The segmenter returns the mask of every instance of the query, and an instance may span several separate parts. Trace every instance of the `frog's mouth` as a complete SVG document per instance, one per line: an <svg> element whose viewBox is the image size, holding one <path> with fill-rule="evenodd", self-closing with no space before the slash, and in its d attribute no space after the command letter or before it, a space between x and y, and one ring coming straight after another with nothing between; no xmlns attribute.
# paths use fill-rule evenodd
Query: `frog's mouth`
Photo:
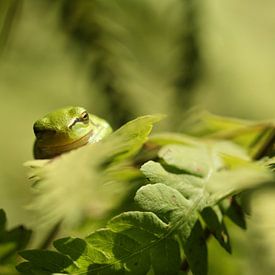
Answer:
<svg viewBox="0 0 275 275"><path fill-rule="evenodd" d="M65 143L56 145L54 144L44 145L38 144L40 143L36 141L34 147L34 157L37 159L46 159L55 157L61 154L83 146L90 142L89 141L89 140L93 134L93 130L90 131L90 132L78 139L72 142Z"/></svg>

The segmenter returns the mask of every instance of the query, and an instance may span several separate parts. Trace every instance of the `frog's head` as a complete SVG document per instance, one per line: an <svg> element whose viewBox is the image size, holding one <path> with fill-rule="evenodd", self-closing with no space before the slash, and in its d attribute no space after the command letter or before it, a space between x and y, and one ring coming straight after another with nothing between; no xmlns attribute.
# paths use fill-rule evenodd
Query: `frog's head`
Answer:
<svg viewBox="0 0 275 275"><path fill-rule="evenodd" d="M89 143L95 142L101 139L112 131L108 123L102 119L90 114L82 107L65 107L52 112L43 117L35 122L33 128L36 138L34 149L34 154L35 158L50 158L65 152L79 147Z"/></svg>

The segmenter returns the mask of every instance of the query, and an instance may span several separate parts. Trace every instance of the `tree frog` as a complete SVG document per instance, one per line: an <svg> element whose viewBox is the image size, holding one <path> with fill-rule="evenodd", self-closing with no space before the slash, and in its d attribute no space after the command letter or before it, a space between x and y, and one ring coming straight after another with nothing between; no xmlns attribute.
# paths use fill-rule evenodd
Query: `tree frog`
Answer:
<svg viewBox="0 0 275 275"><path fill-rule="evenodd" d="M82 107L77 107L72 106L59 109L52 112L39 119L34 123L33 128L36 138L33 151L35 159L45 159L52 158L61 154L77 148L89 143L94 143L109 135L112 131L111 126L104 120L94 115L89 113Z"/></svg>

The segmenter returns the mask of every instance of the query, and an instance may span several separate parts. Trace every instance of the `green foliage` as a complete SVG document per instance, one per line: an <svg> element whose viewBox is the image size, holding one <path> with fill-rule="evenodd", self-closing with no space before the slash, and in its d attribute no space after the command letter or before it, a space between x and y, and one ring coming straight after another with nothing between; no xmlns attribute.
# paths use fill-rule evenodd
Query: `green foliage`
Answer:
<svg viewBox="0 0 275 275"><path fill-rule="evenodd" d="M36 195L35 200L30 207L39 215L41 222L48 223L55 223L61 220L70 226L78 224L84 217L101 217L116 206L119 205L131 187L127 182L140 175L137 169L133 167L129 161L130 157L135 155L145 142L152 128L153 123L157 122L163 116L157 115L138 118L126 124L102 141L80 148L49 161L43 161L37 160L28 162L26 165L31 168L31 172L30 176L35 182L33 189Z"/></svg>
<svg viewBox="0 0 275 275"><path fill-rule="evenodd" d="M0 54L8 40L8 38L12 30L12 26L16 20L22 4L22 0L2 0L0 4Z"/></svg>
<svg viewBox="0 0 275 275"><path fill-rule="evenodd" d="M30 239L31 231L27 229L23 226L19 226L9 230L6 229L6 225L7 221L5 212L0 208L0 274L15 274L14 266L16 259L17 255L17 251L24 249L27 245Z"/></svg>
<svg viewBox="0 0 275 275"><path fill-rule="evenodd" d="M274 147L275 135L275 120L265 121L249 121L226 117L218 116L205 111L193 113L186 117L183 123L183 128L185 132L198 137L216 139L221 139L230 140L240 145L245 148L253 159L259 159L265 156L273 156L275 151Z"/></svg>
<svg viewBox="0 0 275 275"><path fill-rule="evenodd" d="M251 218L248 222L248 228L247 237L250 241L249 242L249 258L248 265L247 269L251 275L262 274L273 274L275 269L274 256L275 258L275 236L274 232L275 224L274 216L275 206L274 197L275 195L274 188L268 188L262 189L252 195L251 202L251 207L253 212L253 216Z"/></svg>
<svg viewBox="0 0 275 275"><path fill-rule="evenodd" d="M113 125L120 125L131 118L141 114L161 112L173 117L169 124L169 128L176 125L178 111L182 113L183 107L188 104L191 93L188 93L197 79L198 46L196 42L194 4L190 4L185 1L175 0L156 2L152 0L117 0L113 1L99 0L89 1L81 0L77 1L69 0L62 3L62 24L64 29L70 36L78 47L86 53L79 58L87 60L90 67L90 77L92 84L99 92L102 100L106 100L107 113L108 119Z"/></svg>
<svg viewBox="0 0 275 275"><path fill-rule="evenodd" d="M20 264L17 268L22 274L45 274L58 273L81 274L145 274L149 272L153 274L177 274L181 271L186 271L190 268L194 275L207 275L207 241L210 236L214 236L218 242L227 252L231 253L230 237L224 219L225 214L239 226L245 227L243 211L236 211L236 200L231 197L245 190L258 188L268 183L274 184L274 176L262 163L252 162L245 149L230 141L208 140L189 137L179 134L166 134L152 136L148 141L149 148L157 148L157 155L154 160L149 160L141 166L140 170L149 182L137 190L134 200L138 209L134 211L126 211L110 219L106 226L95 231L85 238L75 238L69 237L56 240L53 244L56 250L29 250L19 253L27 261ZM117 131L108 139L89 148L85 148L91 158L91 148L100 148L93 155L94 162L104 169L102 173L105 177L110 168L115 172L110 175L117 177L116 165L120 165L122 160L135 155L145 141L154 121L160 117L146 116L137 119L127 124ZM42 167L45 174L50 170L44 170L57 162L64 162L76 154L84 154L82 150L77 151L63 156ZM103 193L96 195L103 201L110 198L109 192L113 193L105 188ZM44 178L38 185L47 183ZM85 163L91 161L86 156ZM96 159L96 153L102 157ZM102 150L106 147L108 154ZM104 152L101 156L98 152ZM60 172L56 169L55 174ZM108 149L112 144L112 149Z"/></svg>
<svg viewBox="0 0 275 275"><path fill-rule="evenodd" d="M0 173L1 189L1 203L7 207L14 223L25 219L24 211L27 198L28 186L24 183L24 173L20 163L31 156L31 122L44 111L63 105L78 104L87 106L91 111L104 116L116 127L138 115L155 112L167 113L170 117L164 128L179 130L183 112L190 106L190 97L195 94L197 103L225 114L232 114L247 117L263 117L273 115L274 57L273 44L274 4L243 1L192 1L172 0L166 1L144 0L68 0L64 1L10 0L0 0L0 52L4 46L10 46L1 59L1 73L2 117L9 118L2 121L1 142L2 165ZM174 273L166 268L177 265L180 257L180 269L185 272L189 265L195 274L206 271L206 241L197 241L214 236L222 247L230 252L233 237L224 217L229 218L241 227L252 229L248 242L252 248L250 266L253 273L274 274L274 238L272 234L273 222L274 196L270 189L265 195L254 190L263 189L269 177L260 165L267 165L274 170L274 162L267 158L274 156L274 122L253 122L224 118L205 113L183 131L197 138L177 133L162 133L151 136L147 142L126 136L87 148L87 154L84 148L50 162L32 162L32 174L36 183L33 187L35 198L31 207L40 218L31 221L55 223L63 218L67 225L90 223L86 218L100 219L119 205L124 198L132 202L132 196L142 184L147 184L142 175L142 171L149 181L148 189L140 189L136 194L154 201L151 189L165 202L165 208L169 209L170 199L159 193L171 194L177 198L176 208L183 209L186 201L193 203L198 198L195 214L188 216L187 224L172 232L169 238L164 236L150 251L148 259L142 258L142 267L148 267L146 260L150 260L150 273ZM35 266L30 262L23 263L27 274L42 273L40 266L52 269L43 274L65 268L71 261L65 260L69 252L58 246L60 257L55 252L43 266L42 258L47 257L48 253L38 256ZM145 213L143 207L149 207L147 212L157 214L157 218L169 226L174 217L181 217L173 209L168 213L159 210L159 205L149 204L146 200L141 203L137 200L138 207L129 203L126 208ZM255 219L252 224L245 220L243 201L251 199L254 206ZM63 23L63 28L77 44L78 56L56 24L57 20ZM174 259L162 257L167 245L167 253L174 253ZM128 272L135 269L120 257ZM68 235L81 236L75 227ZM75 261L81 257L79 252L70 256ZM230 273L231 269L226 267L218 274ZM18 25L13 37L14 25L18 19L22 19ZM259 195L250 198L251 190ZM61 18L57 6L62 8L63 13ZM138 168L148 160L152 160L142 166L141 173ZM201 70L205 71L199 80ZM144 147L140 153L140 143ZM57 269L50 264L57 264Z"/></svg>

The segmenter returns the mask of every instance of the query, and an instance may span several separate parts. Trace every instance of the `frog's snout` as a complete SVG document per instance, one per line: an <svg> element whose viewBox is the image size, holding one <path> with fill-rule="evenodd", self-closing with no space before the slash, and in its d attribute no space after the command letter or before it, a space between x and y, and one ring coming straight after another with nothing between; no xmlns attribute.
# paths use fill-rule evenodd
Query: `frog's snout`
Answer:
<svg viewBox="0 0 275 275"><path fill-rule="evenodd" d="M33 126L33 130L35 135L37 139L39 139L46 136L52 136L56 135L56 131L53 129L46 129L37 123L36 122Z"/></svg>

